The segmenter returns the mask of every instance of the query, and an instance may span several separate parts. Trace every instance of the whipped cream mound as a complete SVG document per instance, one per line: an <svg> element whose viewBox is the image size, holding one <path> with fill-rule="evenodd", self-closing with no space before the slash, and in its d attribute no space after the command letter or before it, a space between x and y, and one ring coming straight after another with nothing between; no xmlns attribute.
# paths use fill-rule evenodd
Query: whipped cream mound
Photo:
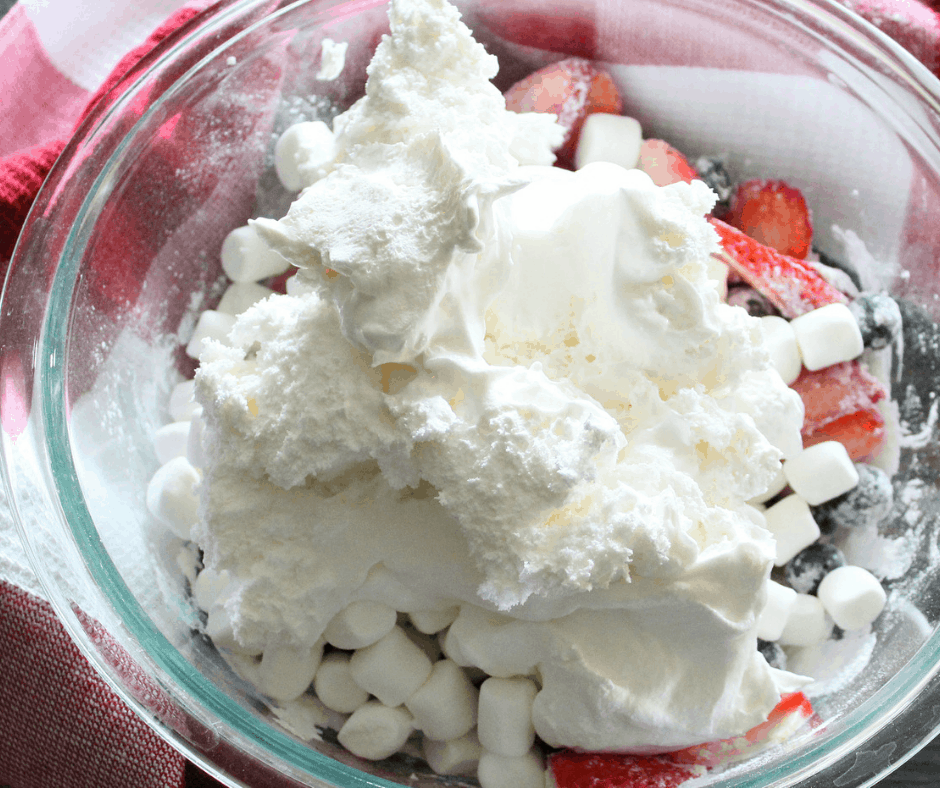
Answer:
<svg viewBox="0 0 940 788"><path fill-rule="evenodd" d="M718 239L704 217L716 198L700 181L657 188L644 173L596 163L573 173L549 167L562 132L550 116L510 113L491 82L497 64L473 39L453 8L440 0L393 0L390 29L370 67L366 95L335 122L337 156L280 221L260 219L253 224L270 245L300 269L290 295L273 295L239 315L226 343L206 342L196 379L197 398L204 409L206 462L199 524L192 530L209 566L235 578L222 602L239 644L252 651L277 643L312 646L333 616L355 600L380 600L403 612L461 608L444 642L450 658L497 675L536 675L541 686L533 713L537 733L551 745L642 751L671 749L740 733L763 720L781 694L802 685L802 678L770 668L756 649L756 619L763 605L775 545L751 499L770 488L783 458L799 451L802 402L771 367L758 320L722 303L708 263Z"/></svg>

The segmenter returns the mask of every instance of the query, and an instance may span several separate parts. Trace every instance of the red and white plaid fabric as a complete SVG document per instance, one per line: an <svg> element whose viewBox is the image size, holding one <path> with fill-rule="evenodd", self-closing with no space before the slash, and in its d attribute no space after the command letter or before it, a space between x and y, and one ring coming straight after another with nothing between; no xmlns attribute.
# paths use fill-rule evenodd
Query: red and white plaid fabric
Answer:
<svg viewBox="0 0 940 788"><path fill-rule="evenodd" d="M140 721L94 672L65 632L48 603L14 585L0 574L0 788L207 788L220 785L191 765ZM24 0L0 21L0 274L4 274L19 230L41 184L75 127L131 66L159 42L197 16L209 3L162 0L163 7L177 8L149 37L127 52L96 92L80 84L96 72L61 41L62 31L36 22L28 8L49 10L50 0ZM940 75L940 0L842 0L844 5L868 19L905 46L933 72ZM107 5L110 25L141 23L134 12L140 0L118 0ZM71 7L91 5L91 0L67 0ZM511 38L511 19L503 30Z"/></svg>

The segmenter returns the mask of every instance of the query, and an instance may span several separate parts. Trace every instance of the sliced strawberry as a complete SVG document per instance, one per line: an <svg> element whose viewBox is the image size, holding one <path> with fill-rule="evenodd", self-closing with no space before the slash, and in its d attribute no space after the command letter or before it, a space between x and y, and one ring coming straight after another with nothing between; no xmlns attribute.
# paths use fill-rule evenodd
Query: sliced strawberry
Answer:
<svg viewBox="0 0 940 788"><path fill-rule="evenodd" d="M853 461L861 461L874 455L882 448L886 439L885 419L875 404L888 396L884 386L857 361L840 363L814 372L803 369L799 377L791 386L801 396L805 410L802 432L804 448L828 440L836 440L843 443Z"/></svg>
<svg viewBox="0 0 940 788"><path fill-rule="evenodd" d="M687 748L670 754L671 758L678 763L697 764L710 768L740 760L754 755L771 745L779 743L790 737L808 721L814 728L819 721L808 698L801 692L795 692L783 696L768 716L767 720L751 729L741 736L721 740Z"/></svg>
<svg viewBox="0 0 940 788"><path fill-rule="evenodd" d="M724 221L761 243L789 256L804 259L810 251L812 238L812 227L809 209L801 191L781 180L749 180L738 185L732 197L728 211L721 217Z"/></svg>
<svg viewBox="0 0 940 788"><path fill-rule="evenodd" d="M657 186L663 186L678 182L684 182L688 183L698 178L698 174L682 153L661 139L645 139L641 146L639 160L637 167L649 175Z"/></svg>
<svg viewBox="0 0 940 788"><path fill-rule="evenodd" d="M667 756L641 756L611 753L582 753L566 750L562 750L549 755L548 768L557 788L675 788L688 780L703 774L704 770L701 766L677 763Z"/></svg>
<svg viewBox="0 0 940 788"><path fill-rule="evenodd" d="M848 298L824 278L814 267L800 259L786 255L751 238L741 231L715 218L708 219L719 235L723 251L721 258L751 286L766 296L780 311L784 317L793 318L830 303L844 303Z"/></svg>
<svg viewBox="0 0 940 788"><path fill-rule="evenodd" d="M504 93L507 108L517 112L540 112L557 114L559 123L566 129L565 142L555 151L557 158L556 165L573 169L574 154L581 128L587 115L598 112L620 114L623 106L622 99L610 75L583 58L568 58L540 69L512 86Z"/></svg>
<svg viewBox="0 0 940 788"><path fill-rule="evenodd" d="M701 776L706 769L730 763L756 754L761 750L784 741L806 724L816 727L821 721L815 713L809 700L801 691L784 695L768 716L767 720L740 736L708 743L657 756L642 756L612 753L580 753L564 750L552 754L548 760L548 766L557 788L673 788L694 777Z"/></svg>

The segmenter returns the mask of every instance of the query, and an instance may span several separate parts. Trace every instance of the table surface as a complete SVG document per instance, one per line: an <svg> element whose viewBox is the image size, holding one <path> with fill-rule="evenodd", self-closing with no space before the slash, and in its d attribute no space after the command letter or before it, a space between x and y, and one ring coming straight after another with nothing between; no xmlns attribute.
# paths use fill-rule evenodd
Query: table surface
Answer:
<svg viewBox="0 0 940 788"><path fill-rule="evenodd" d="M940 738L926 747L897 771L878 784L879 788L911 788L915 786L936 786L940 788ZM15 5L16 0L0 0L0 17Z"/></svg>

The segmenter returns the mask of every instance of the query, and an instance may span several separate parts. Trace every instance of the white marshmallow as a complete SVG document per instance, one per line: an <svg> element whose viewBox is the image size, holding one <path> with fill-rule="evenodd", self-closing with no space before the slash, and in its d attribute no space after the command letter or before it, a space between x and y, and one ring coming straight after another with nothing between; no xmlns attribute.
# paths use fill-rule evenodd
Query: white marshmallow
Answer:
<svg viewBox="0 0 940 788"><path fill-rule="evenodd" d="M428 679L432 669L432 663L421 648L412 642L400 627L395 626L379 641L354 652L350 660L351 675L358 685L375 696L387 706L400 706Z"/></svg>
<svg viewBox="0 0 940 788"><path fill-rule="evenodd" d="M462 669L451 660L446 659L435 662L428 680L404 702L414 717L415 725L429 739L443 741L457 738L464 735L476 724L478 691L471 683Z"/></svg>
<svg viewBox="0 0 940 788"><path fill-rule="evenodd" d="M767 528L776 539L776 549L775 566L781 566L785 564L799 552L817 540L820 535L820 531L805 500L799 495L791 494L767 509L764 513Z"/></svg>
<svg viewBox="0 0 940 788"><path fill-rule="evenodd" d="M170 395L168 408L171 418L178 422L186 421L190 420L195 412L201 410L201 406L196 403L194 399L194 394L195 384L194 380L186 380L176 385L173 389Z"/></svg>
<svg viewBox="0 0 940 788"><path fill-rule="evenodd" d="M479 691L478 734L482 747L488 752L510 757L520 757L526 754L533 745L535 733L532 718L532 706L538 689L534 682L526 678L516 677L512 678L490 678L483 682Z"/></svg>
<svg viewBox="0 0 940 788"><path fill-rule="evenodd" d="M212 339L227 344L227 337L235 322L235 316L222 313L215 310L205 310L200 314L193 334L186 348L186 354L197 360L202 350L204 341Z"/></svg>
<svg viewBox="0 0 940 788"><path fill-rule="evenodd" d="M225 649L233 653L248 657L254 657L262 654L262 649L243 646L236 640L229 612L223 607L216 605L209 609L205 631L216 647L220 649ZM254 684L258 684L257 679L250 679Z"/></svg>
<svg viewBox="0 0 940 788"><path fill-rule="evenodd" d="M757 637L763 640L774 641L779 639L787 623L796 600L797 592L772 580L767 580L766 584L767 594L767 599L757 621Z"/></svg>
<svg viewBox="0 0 940 788"><path fill-rule="evenodd" d="M164 425L156 430L153 441L154 450L159 462L163 464L176 457L185 456L190 426L190 421L179 421Z"/></svg>
<svg viewBox="0 0 940 788"><path fill-rule="evenodd" d="M784 463L784 472L791 488L812 506L816 506L845 493L854 488L859 483L859 474L844 445L837 441L826 441L809 447L802 452Z"/></svg>
<svg viewBox="0 0 940 788"><path fill-rule="evenodd" d="M635 168L639 160L642 138L642 130L639 122L631 117L606 113L592 113L584 120L575 153L575 165L578 170L590 162L602 161L617 164L627 169Z"/></svg>
<svg viewBox="0 0 940 788"><path fill-rule="evenodd" d="M201 468L205 467L207 460L203 447L202 437L205 428L205 424L201 411L194 415L190 422L190 430L187 438L186 457L191 464L196 468Z"/></svg>
<svg viewBox="0 0 940 788"><path fill-rule="evenodd" d="M350 655L339 652L333 652L324 657L314 678L314 691L326 707L341 713L352 713L368 700L369 694L354 682L349 667Z"/></svg>
<svg viewBox="0 0 940 788"><path fill-rule="evenodd" d="M310 121L292 125L282 133L276 144L274 153L276 173L282 185L289 191L298 191L314 183L321 175L320 169L335 158L335 145L333 133L323 121Z"/></svg>
<svg viewBox="0 0 940 788"><path fill-rule="evenodd" d="M211 568L205 568L200 572L195 581L192 588L194 599L200 608L207 611L219 601L228 589L231 583L231 573L227 570L218 571Z"/></svg>
<svg viewBox="0 0 940 788"><path fill-rule="evenodd" d="M229 285L216 307L216 311L236 316L241 314L256 303L273 294L273 290L255 282L236 282Z"/></svg>
<svg viewBox="0 0 940 788"><path fill-rule="evenodd" d="M397 752L406 742L412 731L412 719L410 713L402 707L393 708L374 701L369 701L354 712L345 723L338 733L339 742L353 754L368 760L380 760Z"/></svg>
<svg viewBox="0 0 940 788"><path fill-rule="evenodd" d="M314 291L315 288L307 281L298 276L294 275L286 279L285 284L285 290L287 295L294 297L299 297Z"/></svg>
<svg viewBox="0 0 940 788"><path fill-rule="evenodd" d="M802 368L802 361L795 333L790 322L783 318L775 315L760 317L765 339L764 343L768 350L773 364L786 384L790 385L798 378Z"/></svg>
<svg viewBox="0 0 940 788"><path fill-rule="evenodd" d="M290 266L285 258L270 248L250 224L236 228L228 233L222 244L220 256L223 270L233 282L255 282L285 272Z"/></svg>
<svg viewBox="0 0 940 788"><path fill-rule="evenodd" d="M877 578L865 569L857 566L844 566L835 569L824 577L817 591L818 599L837 625L843 629L849 631L863 628L875 620L882 611L886 602L886 594Z"/></svg>
<svg viewBox="0 0 940 788"><path fill-rule="evenodd" d="M291 701L304 693L313 681L322 657L323 645L321 640L311 648L286 645L267 646L264 650L259 668L260 689L268 696L282 702Z"/></svg>
<svg viewBox="0 0 940 788"><path fill-rule="evenodd" d="M423 740L424 757L433 771L437 774L471 776L476 774L478 763L483 751L474 729L463 736L447 741L435 741L427 738Z"/></svg>
<svg viewBox="0 0 940 788"><path fill-rule="evenodd" d="M477 776L482 788L545 788L545 773L541 760L535 752L531 751L521 756L509 757L485 751L479 760Z"/></svg>
<svg viewBox="0 0 940 788"><path fill-rule="evenodd" d="M395 625L398 613L389 606L378 602L368 601L355 601L350 604L330 621L323 633L327 642L337 648L350 650L364 647L376 642L386 635Z"/></svg>
<svg viewBox="0 0 940 788"><path fill-rule="evenodd" d="M409 618L413 626L420 632L426 634L435 634L450 625L456 619L459 608L455 606L442 610L432 610L416 611L409 613Z"/></svg>
<svg viewBox="0 0 940 788"><path fill-rule="evenodd" d="M200 474L185 457L176 457L159 468L149 482L146 493L146 505L151 514L162 524L179 537L185 539L190 538L191 527L198 521L199 486Z"/></svg>
<svg viewBox="0 0 940 788"><path fill-rule="evenodd" d="M827 638L832 628L822 604L816 596L804 594L797 594L796 599L785 627L778 640L782 646L810 646L821 642Z"/></svg>
<svg viewBox="0 0 940 788"><path fill-rule="evenodd" d="M857 358L864 350L863 338L856 319L845 304L837 303L827 305L795 318L790 323L802 356L803 366L812 371Z"/></svg>
<svg viewBox="0 0 940 788"><path fill-rule="evenodd" d="M771 484L765 492L748 502L752 505L762 504L779 494L787 485L787 480L781 464L776 476Z"/></svg>

